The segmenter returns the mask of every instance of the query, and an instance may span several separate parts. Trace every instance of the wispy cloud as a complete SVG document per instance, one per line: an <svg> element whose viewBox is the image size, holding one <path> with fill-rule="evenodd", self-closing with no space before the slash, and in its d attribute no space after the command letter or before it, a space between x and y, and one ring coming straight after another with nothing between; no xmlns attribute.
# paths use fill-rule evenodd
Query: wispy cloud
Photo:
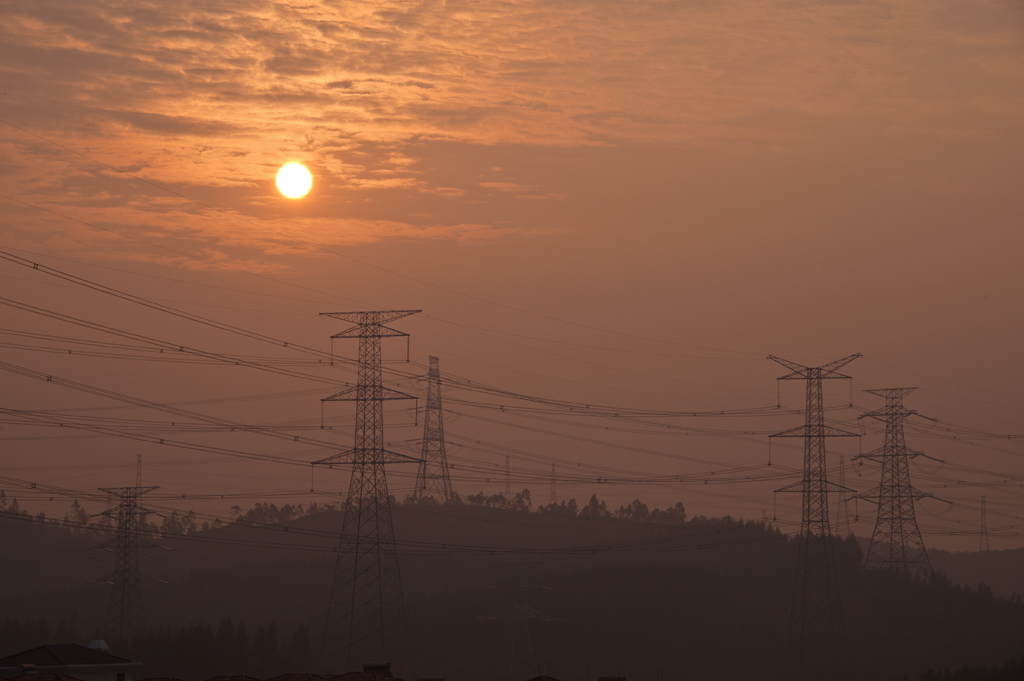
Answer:
<svg viewBox="0 0 1024 681"><path fill-rule="evenodd" d="M328 2L323 0L291 5L259 0L199 0L171 3L41 1L3 3L0 17L1 116L147 180L168 184L237 212L256 211L265 219L272 173L285 160L301 160L317 171L316 202L338 214L359 196L388 197L377 216L361 215L355 234L463 238L473 229L488 237L501 230L412 204L416 196L454 202L479 202L484 194L559 200L564 195L527 177L447 179L422 146L432 141L553 148L625 144L698 146L745 143L784 146L832 120L872 119L881 130L977 135L987 120L1024 116L1024 56L1024 21L1019 7L999 0L870 0L840 3L745 0L724 3L651 1L614 3L594 0ZM106 183L111 173L12 132L0 138L5 151L0 170L20 195L34 201L95 206L132 193L132 186ZM143 206L123 205L151 216L170 210L143 191ZM392 221L388 206L401 204L423 218Z"/></svg>

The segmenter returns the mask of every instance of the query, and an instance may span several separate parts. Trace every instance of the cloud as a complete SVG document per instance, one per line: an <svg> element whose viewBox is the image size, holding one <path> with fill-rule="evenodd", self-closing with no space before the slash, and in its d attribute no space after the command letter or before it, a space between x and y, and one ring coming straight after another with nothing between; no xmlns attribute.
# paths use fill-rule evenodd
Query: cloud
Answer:
<svg viewBox="0 0 1024 681"><path fill-rule="evenodd" d="M93 108L83 108L82 110L97 119L103 119L125 123L135 129L161 133L166 135L221 136L236 132L237 126L228 123L186 116L175 116L143 111L130 111Z"/></svg>
<svg viewBox="0 0 1024 681"><path fill-rule="evenodd" d="M639 1L409 2L397 0L281 4L258 0L210 0L164 4L56 1L7 4L0 18L0 74L4 118L131 174L255 219L276 219L271 176L284 160L301 160L315 171L316 212L343 214L357 205L367 212L352 233L393 238L498 234L466 206L505 198L561 200L565 191L509 172L487 183L456 171L457 161L443 156L443 141L485 148L513 145L535 150L621 145L782 149L856 121L867 121L883 134L933 134L945 139L988 135L1024 114L1019 64L1024 50L1022 13L1003 0L876 0L841 3L740 0L728 3ZM153 215L178 209L152 200L153 188L8 130L0 176L22 198L45 205L107 206L123 196L124 208ZM215 241L212 230L196 231Z"/></svg>
<svg viewBox="0 0 1024 681"><path fill-rule="evenodd" d="M479 183L479 186L490 189L493 189L502 192L510 192L519 193L536 190L535 188L512 182L489 181Z"/></svg>
<svg viewBox="0 0 1024 681"><path fill-rule="evenodd" d="M0 69L10 80L7 104L36 110L56 93L62 106L42 118L82 117L101 126L108 111L168 134L234 129L275 137L298 126L332 125L377 140L429 135L482 143L530 142L572 144L609 140L676 143L734 135L727 121L779 106L814 115L882 110L894 118L938 100L957 104L936 82L948 76L968 84L966 77L994 69L1015 69L1021 46L1020 13L996 0L925 2L790 3L749 0L727 4L646 2L498 3L313 2L292 6L262 2L190 3L139 8L113 0L82 5L68 1L11 4L0 22ZM973 83L980 95L1000 97L995 80Z"/></svg>

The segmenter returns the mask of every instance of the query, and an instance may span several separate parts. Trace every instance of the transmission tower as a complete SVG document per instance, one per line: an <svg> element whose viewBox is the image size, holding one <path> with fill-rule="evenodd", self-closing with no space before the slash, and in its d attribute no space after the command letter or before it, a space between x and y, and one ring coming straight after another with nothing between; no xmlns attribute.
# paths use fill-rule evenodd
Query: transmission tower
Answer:
<svg viewBox="0 0 1024 681"><path fill-rule="evenodd" d="M851 528L849 510L849 502L848 497L845 491L839 491L838 494L836 529L840 537L847 537L851 532ZM845 490L846 486L845 477L845 455L840 454L839 459L839 470L838 485Z"/></svg>
<svg viewBox="0 0 1024 681"><path fill-rule="evenodd" d="M102 544L102 548L113 549L115 557L114 569L105 580L112 586L105 623L106 629L123 640L142 623L141 579L139 568L139 553L142 546L138 535L139 525L149 511L139 505L139 497L159 487L135 485L131 487L99 488L104 492L119 498L119 504L102 513L116 519L117 526L114 538ZM141 479L138 471L137 480Z"/></svg>
<svg viewBox="0 0 1024 681"><path fill-rule="evenodd" d="M419 459L384 450L383 401L412 398L382 385L381 338L409 336L384 325L416 313L420 310L325 313L321 314L355 324L331 338L359 338L358 384L328 397L322 401L355 401L356 409L353 448L316 462L331 467L338 465L351 466L351 477L321 652L321 665L349 669L354 664L370 661L385 661L402 650L406 632L406 622L385 467L389 463L419 463Z"/></svg>
<svg viewBox="0 0 1024 681"><path fill-rule="evenodd" d="M510 456L506 454L505 459L504 486L504 495L507 502L511 503L512 498L511 491L511 479Z"/></svg>
<svg viewBox="0 0 1024 681"><path fill-rule="evenodd" d="M530 619L550 620L548 616L529 605L527 601L527 591L535 585L526 577L524 563L510 564L510 603L504 617L505 627L500 659L500 671L499 678L503 681L521 681L534 678L538 673L537 664L530 639L529 624Z"/></svg>
<svg viewBox="0 0 1024 681"><path fill-rule="evenodd" d="M916 500L932 496L918 491L911 486L908 460L921 454L906 447L903 422L906 417L917 414L903 405L903 398L917 388L889 388L865 391L886 399L886 404L882 408L863 414L861 418L869 417L886 423L884 447L857 458L867 458L881 463L881 479L878 487L858 496L878 504L878 516L864 564L868 569L883 569L924 578L931 574L929 558L916 519L914 504Z"/></svg>
<svg viewBox="0 0 1024 681"><path fill-rule="evenodd" d="M981 495L980 533L979 551L990 551L989 537L988 533L987 522L986 495Z"/></svg>
<svg viewBox="0 0 1024 681"><path fill-rule="evenodd" d="M549 504L553 506L557 503L556 486L556 465L552 462L551 467L550 494Z"/></svg>
<svg viewBox="0 0 1024 681"><path fill-rule="evenodd" d="M824 425L822 381L828 379L849 379L837 370L861 356L857 353L818 367L808 367L773 356L768 358L791 370L781 380L804 380L806 384L805 425L775 434L771 437L800 437L804 439L803 477L800 481L776 491L783 492L800 492L802 496L802 512L800 533L798 539L798 557L792 604L786 657L787 679L838 678L845 674L846 637L832 537L829 522L827 493L846 490L826 479L825 437L855 437L856 434Z"/></svg>
<svg viewBox="0 0 1024 681"><path fill-rule="evenodd" d="M438 358L430 355L429 360L428 383L421 461L419 467L414 494L414 498L420 499L426 496L435 496L442 502L450 502L453 496L445 450L445 442L443 426L443 415L441 401L441 381Z"/></svg>

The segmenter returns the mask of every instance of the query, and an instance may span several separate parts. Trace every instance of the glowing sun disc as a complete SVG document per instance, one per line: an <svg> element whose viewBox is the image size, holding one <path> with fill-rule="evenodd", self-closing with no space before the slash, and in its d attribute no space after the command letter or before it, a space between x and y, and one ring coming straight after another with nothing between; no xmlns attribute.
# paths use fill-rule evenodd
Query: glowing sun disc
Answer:
<svg viewBox="0 0 1024 681"><path fill-rule="evenodd" d="M311 187L312 179L310 172L302 165L298 163L292 162L284 165L277 174L276 183L279 190L284 196L291 198L300 198L307 194Z"/></svg>

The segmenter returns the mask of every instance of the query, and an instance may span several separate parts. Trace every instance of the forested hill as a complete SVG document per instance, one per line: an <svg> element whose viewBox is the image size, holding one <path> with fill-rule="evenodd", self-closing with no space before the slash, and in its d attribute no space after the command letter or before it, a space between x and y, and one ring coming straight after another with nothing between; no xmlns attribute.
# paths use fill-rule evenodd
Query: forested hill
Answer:
<svg viewBox="0 0 1024 681"><path fill-rule="evenodd" d="M970 552L952 552L940 550L930 550L929 555L934 569L944 573L955 583L973 586L983 584L990 588L994 595L1002 597L1024 596L1024 549Z"/></svg>
<svg viewBox="0 0 1024 681"><path fill-rule="evenodd" d="M438 674L450 679L494 679L509 594L505 588L511 563L524 563L533 584L529 603L548 617L531 623L532 641L542 671L568 681L621 672L633 678L772 679L780 667L793 584L796 545L770 526L727 519L687 518L682 505L656 512L638 502L613 512L595 498L578 508L568 503L533 511L521 494L517 500L475 497L455 505L395 504L394 517L412 646L409 659L393 661L406 678ZM151 530L142 563L147 624L151 633L131 641L111 641L119 652L138 655L146 664L143 675L170 675L192 681L220 673L247 673L264 678L283 671L308 671L313 661L302 661L319 643L342 517L337 508L283 508L261 504L216 527L185 518ZM1019 655L1024 637L1024 606L995 598L986 590L958 588L940 575L927 584L862 570L859 542L835 541L856 679L915 678L926 670L1000 664ZM0 521L3 544L0 617L46 618L52 635L62 620L84 640L107 636L100 625L109 587L103 580L113 562L106 551L96 548L109 534L70 523L47 524L8 512ZM20 626L0 653L55 641L32 640L31 627ZM176 645L209 652L182 657ZM218 635L236 651L226 656L216 642Z"/></svg>

